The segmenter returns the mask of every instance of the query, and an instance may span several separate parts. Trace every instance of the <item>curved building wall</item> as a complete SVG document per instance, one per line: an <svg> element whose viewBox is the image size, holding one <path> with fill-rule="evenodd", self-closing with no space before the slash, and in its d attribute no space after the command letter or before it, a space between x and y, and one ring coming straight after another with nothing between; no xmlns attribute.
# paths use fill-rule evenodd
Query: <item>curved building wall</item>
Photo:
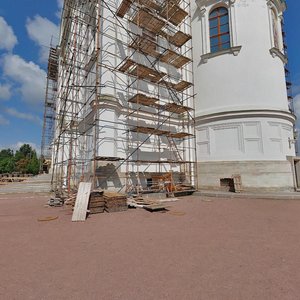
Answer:
<svg viewBox="0 0 300 300"><path fill-rule="evenodd" d="M233 174L241 174L243 189L248 190L253 188L272 189L293 189L293 184L292 166L286 158L295 155L293 126L295 121L294 115L290 113L288 105L284 68L286 60L284 55L281 31L281 17L286 5L281 1L270 1L260 0L244 1L240 0L216 1L210 1L198 0L194 6L193 25L194 71L196 97L195 102L196 114L197 158L199 165L198 170L199 184L200 188L220 188L220 178L231 178ZM228 8L230 31L231 47L222 51L211 53L210 48L209 23L209 13L219 5ZM278 35L274 36L274 26ZM271 15L275 12L276 19Z"/></svg>

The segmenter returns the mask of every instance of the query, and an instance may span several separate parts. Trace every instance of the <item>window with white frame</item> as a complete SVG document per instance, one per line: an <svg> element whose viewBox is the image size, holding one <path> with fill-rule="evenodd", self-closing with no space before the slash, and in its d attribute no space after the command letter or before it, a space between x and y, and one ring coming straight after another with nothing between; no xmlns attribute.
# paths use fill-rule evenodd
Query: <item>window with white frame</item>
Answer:
<svg viewBox="0 0 300 300"><path fill-rule="evenodd" d="M210 12L209 17L209 23L210 43L210 47L211 53L214 53L219 51L228 49L231 47L230 36L229 16L228 9L225 7L217 7Z"/></svg>

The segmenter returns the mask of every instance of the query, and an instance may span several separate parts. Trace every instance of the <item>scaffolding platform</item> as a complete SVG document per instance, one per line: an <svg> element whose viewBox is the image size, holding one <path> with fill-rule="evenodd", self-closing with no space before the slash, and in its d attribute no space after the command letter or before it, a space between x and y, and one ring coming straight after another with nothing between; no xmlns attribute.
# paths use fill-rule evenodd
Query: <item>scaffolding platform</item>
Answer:
<svg viewBox="0 0 300 300"><path fill-rule="evenodd" d="M169 34L161 30L160 35L164 37L172 44L178 47L182 47L185 44L192 38L191 35L185 33L181 31L177 31L177 32L173 34Z"/></svg>
<svg viewBox="0 0 300 300"><path fill-rule="evenodd" d="M178 2L180 1L165 1L159 13L161 16L176 26L180 25L183 21L188 15L188 13L178 5Z"/></svg>
<svg viewBox="0 0 300 300"><path fill-rule="evenodd" d="M130 59L126 59L124 63L119 69L122 72L139 78L140 79L145 79L150 81L153 83L157 83L167 74L163 72L159 72L151 68L138 63Z"/></svg>
<svg viewBox="0 0 300 300"><path fill-rule="evenodd" d="M52 80L57 81L58 71L58 57L56 48L50 48L49 58L48 63L48 78Z"/></svg>
<svg viewBox="0 0 300 300"><path fill-rule="evenodd" d="M129 130L132 132L136 132L139 133L155 135L161 136L163 135L168 137L182 139L184 138L193 136L192 134L184 132L179 132L175 133L165 130L163 130L151 127L139 126L137 126Z"/></svg>
<svg viewBox="0 0 300 300"><path fill-rule="evenodd" d="M193 110L192 108L187 106L175 104L176 103L169 103L164 105L164 110L175 113L180 114Z"/></svg>
<svg viewBox="0 0 300 300"><path fill-rule="evenodd" d="M142 9L139 9L131 20L132 22L138 26L151 32L154 33L158 34L163 28L166 24L166 22L153 14L149 11L144 8L140 8Z"/></svg>
<svg viewBox="0 0 300 300"><path fill-rule="evenodd" d="M137 94L128 100L128 102L142 105L149 106L158 106L157 101L158 103L159 99L151 97L149 97L143 94Z"/></svg>
<svg viewBox="0 0 300 300"><path fill-rule="evenodd" d="M132 132L141 133L145 134L156 135L160 136L163 135L167 135L171 132L165 130L161 130L156 128L151 127L137 126L129 130Z"/></svg>
<svg viewBox="0 0 300 300"><path fill-rule="evenodd" d="M123 159L125 158L115 157L99 156L97 156L93 159L96 161L108 161L112 162L125 160Z"/></svg>
<svg viewBox="0 0 300 300"><path fill-rule="evenodd" d="M143 36L137 36L134 40L129 46L134 49L138 51L146 54L151 56L155 58L159 58L161 62L164 62L173 66L178 69L179 68L183 67L183 66L191 61L191 59L174 51L170 49L166 49L161 53L157 51L157 50L159 46L153 41L148 39Z"/></svg>
<svg viewBox="0 0 300 300"><path fill-rule="evenodd" d="M171 88L179 92L182 92L192 86L193 84L189 82L183 80L177 83L168 82L168 81L162 79L159 83L160 84L166 85L166 86Z"/></svg>
<svg viewBox="0 0 300 300"><path fill-rule="evenodd" d="M183 21L189 14L177 4L180 2L174 0L170 0L166 1L162 6L155 1L151 0L142 0L138 1L130 0L123 0L117 12L117 16L123 18L129 11L133 3L141 5L143 7L137 7L133 17L129 20L140 27L153 33L161 36L167 39L169 42L178 47L182 47L185 43L191 39L191 35L185 33L177 29L171 28L173 33L169 34L170 30L168 23L169 22L176 26L180 25Z"/></svg>
<svg viewBox="0 0 300 300"><path fill-rule="evenodd" d="M162 6L158 1L152 0L140 0L136 1L132 0L123 0L117 11L117 16L123 18L128 12L133 4L141 5L145 8L150 9L148 10L153 10L160 16L171 23L176 26L180 25L183 21L188 15L188 14L184 9L179 6L180 1L176 0L166 0Z"/></svg>

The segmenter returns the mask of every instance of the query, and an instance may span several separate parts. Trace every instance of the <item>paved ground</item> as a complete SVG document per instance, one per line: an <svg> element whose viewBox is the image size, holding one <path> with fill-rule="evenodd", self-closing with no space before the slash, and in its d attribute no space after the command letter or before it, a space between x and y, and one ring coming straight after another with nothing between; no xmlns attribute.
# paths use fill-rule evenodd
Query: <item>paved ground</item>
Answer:
<svg viewBox="0 0 300 300"><path fill-rule="evenodd" d="M51 188L50 186L51 178L52 174L44 174L36 176L35 176L26 180L22 182L9 183L4 185L0 185L0 195L12 194L19 193L42 193L49 192Z"/></svg>
<svg viewBox="0 0 300 300"><path fill-rule="evenodd" d="M173 300L198 299L268 299L299 299L300 289L300 201L254 200L189 197L171 204L170 212L164 213L152 213L142 210L132 210L122 213L94 215L84 223L71 223L71 211L61 208L44 208L47 196L20 195L0 195L0 299L93 299L152 300L169 299ZM57 220L46 222L37 222L38 218L44 216L58 216Z"/></svg>

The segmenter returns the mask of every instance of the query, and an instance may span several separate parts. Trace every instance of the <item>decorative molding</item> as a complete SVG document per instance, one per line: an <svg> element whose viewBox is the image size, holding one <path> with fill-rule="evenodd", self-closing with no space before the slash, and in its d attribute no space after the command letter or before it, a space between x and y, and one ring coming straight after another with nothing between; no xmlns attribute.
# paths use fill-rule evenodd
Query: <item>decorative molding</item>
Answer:
<svg viewBox="0 0 300 300"><path fill-rule="evenodd" d="M199 11L198 17L201 22L202 47L202 55L210 54L210 47L209 24L209 15L210 11L217 7L221 5L226 7L228 10L230 23L229 21L231 44L233 50L237 47L237 31L235 6L236 0L221 0L217 1L207 0L195 0L195 2ZM235 50L232 54L236 55L238 54ZM205 58L204 63L208 61Z"/></svg>
<svg viewBox="0 0 300 300"><path fill-rule="evenodd" d="M203 7L210 4L211 0L195 0L197 6L201 9L201 7ZM224 3L228 5L229 7L229 5L233 5L236 1L237 0L219 0L216 4Z"/></svg>
<svg viewBox="0 0 300 300"><path fill-rule="evenodd" d="M279 15L281 12L281 14L285 11L287 7L285 1L279 0L267 0L267 4L269 8L273 8L275 7Z"/></svg>
<svg viewBox="0 0 300 300"><path fill-rule="evenodd" d="M271 110L265 109L267 110L252 110L234 111L215 113L201 116L197 116L195 120L196 122L196 126L199 126L213 122L231 119L250 118L273 118L286 120L291 123L294 124L296 119L295 115L289 112L280 111L276 110Z"/></svg>
<svg viewBox="0 0 300 300"><path fill-rule="evenodd" d="M273 58L278 57L281 59L284 64L287 64L288 62L288 60L285 54L282 53L278 48L274 47L269 50L271 55L272 55Z"/></svg>
<svg viewBox="0 0 300 300"><path fill-rule="evenodd" d="M213 134L214 143L215 145L216 139L215 135L217 131L222 131L230 129L235 129L237 133L238 150L242 152L243 153L245 153L245 144L243 128L243 122L237 122L233 123L226 123L210 126L211 130L212 128ZM214 145L213 152L216 152L217 150Z"/></svg>
<svg viewBox="0 0 300 300"><path fill-rule="evenodd" d="M207 63L209 58L210 59L221 55L228 54L234 54L232 55L236 56L240 53L242 46L234 46L236 47L232 47L228 49L227 49L212 53L208 53L201 56L201 62L203 63Z"/></svg>

